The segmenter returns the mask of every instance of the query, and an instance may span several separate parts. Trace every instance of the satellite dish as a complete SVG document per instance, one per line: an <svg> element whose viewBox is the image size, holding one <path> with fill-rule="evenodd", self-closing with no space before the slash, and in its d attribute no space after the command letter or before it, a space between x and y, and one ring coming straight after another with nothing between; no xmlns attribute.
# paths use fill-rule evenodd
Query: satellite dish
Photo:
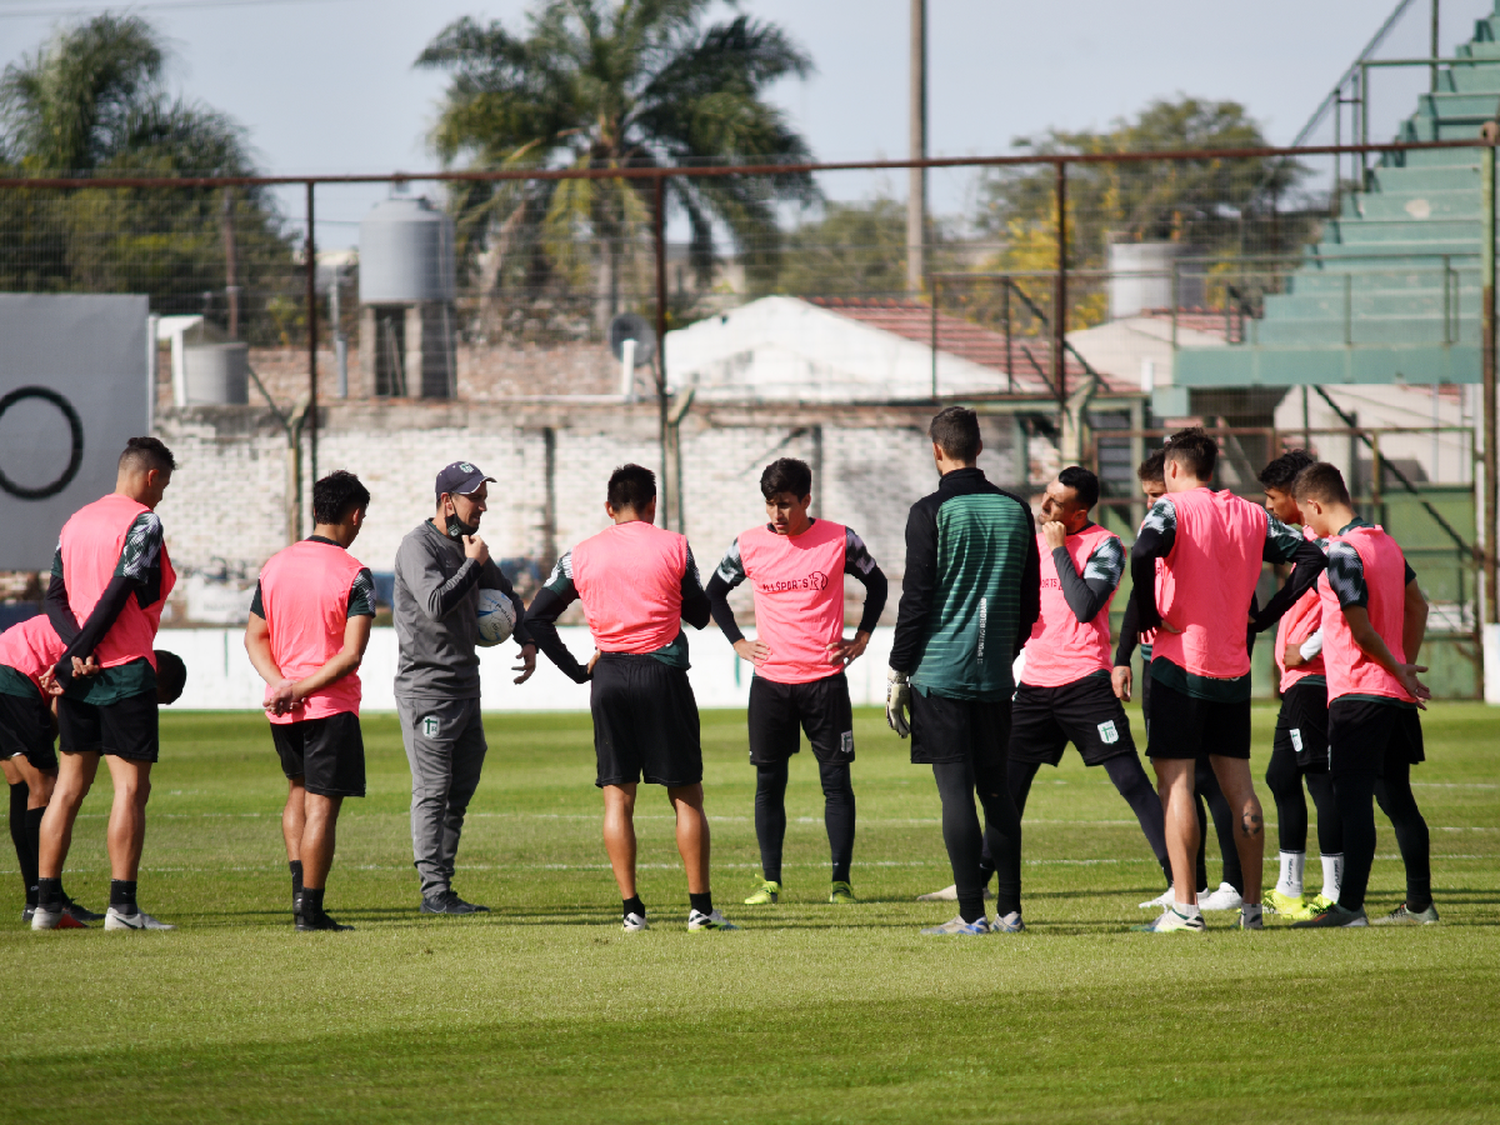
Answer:
<svg viewBox="0 0 1500 1125"><path fill-rule="evenodd" d="M635 367L647 367L654 358L656 346L655 333L642 316L635 313L627 312L616 315L610 323L608 336L610 349L616 360L623 360L623 346L626 340L636 340Z"/></svg>

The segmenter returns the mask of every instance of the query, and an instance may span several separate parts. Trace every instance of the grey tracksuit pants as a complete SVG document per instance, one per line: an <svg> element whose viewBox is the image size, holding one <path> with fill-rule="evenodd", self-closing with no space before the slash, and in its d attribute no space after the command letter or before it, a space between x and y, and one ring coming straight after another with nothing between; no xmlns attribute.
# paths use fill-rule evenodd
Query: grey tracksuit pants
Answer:
<svg viewBox="0 0 1500 1125"><path fill-rule="evenodd" d="M450 890L459 840L469 802L477 788L487 747L482 726L479 699L415 699L396 696L404 745L412 777L411 826L414 859L424 899Z"/></svg>

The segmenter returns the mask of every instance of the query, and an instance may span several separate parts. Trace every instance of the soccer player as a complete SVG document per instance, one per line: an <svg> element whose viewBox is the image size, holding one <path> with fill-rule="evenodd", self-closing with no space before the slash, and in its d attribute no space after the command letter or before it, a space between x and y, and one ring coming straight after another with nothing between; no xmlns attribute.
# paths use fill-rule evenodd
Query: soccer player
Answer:
<svg viewBox="0 0 1500 1125"><path fill-rule="evenodd" d="M710 884L710 831L703 804L699 714L688 677L688 645L681 622L702 630L710 621L711 609L685 536L654 527L657 494L654 473L638 465L617 467L609 479L605 509L613 525L564 553L530 609L534 635L547 656L576 683L590 682L597 765L596 783L604 796L604 839L622 901L622 931L633 934L651 928L636 883L636 838L633 819L639 780L664 786L675 815L677 846L686 870L690 901L688 931L736 930L713 905ZM574 601L581 601L597 650L585 667L562 644L555 627L558 616Z"/></svg>
<svg viewBox="0 0 1500 1125"><path fill-rule="evenodd" d="M41 823L57 777L58 761L54 746L55 724L50 691L51 670L66 648L44 614L16 624L0 635L0 767L9 786L9 826L25 891L24 923L31 923L37 905L39 836ZM58 928L76 928L105 917L72 901L63 893L63 914Z"/></svg>
<svg viewBox="0 0 1500 1125"><path fill-rule="evenodd" d="M1235 839L1236 821L1220 789L1206 754L1198 756L1194 771L1194 804L1199 828L1195 870L1200 910L1238 910L1242 904L1241 889L1243 885ZM1141 686L1142 709L1149 735L1152 645L1154 630L1141 635L1136 626L1134 600L1127 602L1111 675L1115 695L1124 702L1130 702L1133 684L1131 657L1139 640L1143 667ZM1166 494L1164 475L1164 449L1157 448L1138 466L1137 475L1149 504L1153 505ZM1218 889L1209 893L1206 857L1207 832L1210 815L1220 847L1223 875ZM1176 898L1171 885L1161 895L1138 904L1141 908L1170 907Z"/></svg>
<svg viewBox="0 0 1500 1125"><path fill-rule="evenodd" d="M1266 779L1278 812L1279 876L1268 898L1276 911L1295 919L1315 917L1337 901L1343 860L1342 831L1328 767L1327 718L1327 685L1322 657L1321 600L1315 588L1304 594L1278 624L1274 653L1282 699ZM1315 462L1305 450L1294 449L1271 461L1260 474L1268 512L1286 524L1304 524L1304 534L1311 537L1292 494L1292 484L1299 472ZM1321 893L1304 903L1304 874L1308 828L1307 806L1303 793L1303 780L1316 805L1323 881Z"/></svg>
<svg viewBox="0 0 1500 1125"><path fill-rule="evenodd" d="M1024 500L989 483L976 463L982 447L977 416L972 410L951 406L935 416L928 430L940 488L912 505L907 524L905 573L888 675L887 720L900 736L912 735L912 763L932 766L942 805L943 835L953 873L959 912L950 922L923 929L925 935L1021 931L1021 820L1006 783L1006 758L1014 686L1011 667L1040 612L1040 563L1030 507ZM998 872L994 926L985 915L981 858L986 835ZM976 790L987 820L983 833L974 807Z"/></svg>
<svg viewBox="0 0 1500 1125"><path fill-rule="evenodd" d="M1092 522L1088 516L1100 493L1097 476L1085 468L1074 466L1063 469L1047 487L1041 506L1037 544L1040 561L1040 614L1024 647L1025 663L1012 705L1008 773L1009 791L1022 817L1033 780L1042 763L1056 767L1068 742L1074 743L1087 766L1101 766L1134 813L1169 885L1172 875L1165 842L1161 802L1140 763L1121 701L1112 690L1109 607L1125 568L1125 550L1118 536Z"/></svg>
<svg viewBox="0 0 1500 1125"><path fill-rule="evenodd" d="M1152 932L1203 931L1204 923L1190 883L1199 834L1193 791L1194 760L1205 751L1230 807L1239 815L1241 830L1236 839L1245 882L1238 923L1243 928L1262 929L1261 888L1264 842L1262 813L1250 775L1250 668L1248 638L1254 595L1264 561L1298 563L1289 581L1256 623L1273 620L1307 588L1326 562L1317 546L1281 523L1261 506L1209 487L1217 461L1218 445L1199 427L1175 433L1165 447L1164 474L1167 493L1149 512L1130 556L1138 627L1155 629L1147 751L1157 772L1173 873L1175 903L1144 929Z"/></svg>
<svg viewBox="0 0 1500 1125"><path fill-rule="evenodd" d="M335 851L336 825L343 798L365 796L365 761L358 714L362 687L357 673L369 640L376 607L372 574L348 552L363 526L371 495L355 475L339 470L316 482L313 488L314 534L272 556L260 573L244 639L250 660L267 685L264 702L275 747L289 786L281 822L292 882L294 923L298 931L346 931L354 927L337 923L324 909L326 883Z"/></svg>
<svg viewBox="0 0 1500 1125"><path fill-rule="evenodd" d="M1356 927L1366 925L1365 896L1376 843L1372 795L1392 823L1406 871L1406 901L1374 924L1432 924L1440 920L1432 900L1428 829L1409 783L1411 766L1425 760L1419 713L1431 693L1416 676L1427 669L1415 663L1424 635L1429 606L1398 544L1382 529L1356 517L1342 476L1334 465L1318 463L1301 470L1293 484L1293 494L1308 528L1328 542L1328 569L1318 583L1324 639L1323 656L1328 685L1328 735L1330 774L1342 826L1345 863L1337 901L1315 917L1293 923L1295 927Z"/></svg>
<svg viewBox="0 0 1500 1125"><path fill-rule="evenodd" d="M176 465L168 448L155 437L131 438L119 459L115 491L75 512L62 529L46 600L47 615L66 647L53 668L63 692L58 703L60 750L59 775L39 832L38 903L31 925L38 930L57 928L63 914L61 877L79 808L92 783L101 755L107 760L114 792L107 833L112 889L104 929L175 929L141 910L137 901L137 878L143 844L151 768L159 756L157 661L153 647L163 605L176 580L156 511ZM75 677L74 657L86 662L91 655L99 667L96 674Z"/></svg>
<svg viewBox="0 0 1500 1125"><path fill-rule="evenodd" d="M818 763L832 863L831 904L855 903L850 878L856 815L849 770L855 754L848 683L843 668L863 654L885 603L889 583L854 530L809 515L812 484L810 467L798 459L782 458L765 467L760 482L769 522L736 537L706 588L714 618L740 657L754 665L748 708L750 763L756 767L755 825L761 855L763 883L746 905L775 904L782 889L782 855L786 825L785 794L790 756L799 752L800 730L806 733ZM748 579L754 591L756 641L746 640L727 601L731 589ZM853 640L844 638L844 582L846 573L864 583L867 599Z"/></svg>
<svg viewBox="0 0 1500 1125"><path fill-rule="evenodd" d="M468 805L477 787L487 747L481 720L477 614L480 588L500 590L515 606L516 620L512 636L521 647L516 684L524 683L534 672L536 648L527 629L522 604L494 561L478 531L487 503L487 484L494 482L469 462L453 462L436 475L436 513L404 537L398 548L394 569L393 620L398 640L398 667L394 689L412 781L411 823L414 863L420 878L422 914L467 915L489 909L463 900L452 888L456 855Z"/></svg>

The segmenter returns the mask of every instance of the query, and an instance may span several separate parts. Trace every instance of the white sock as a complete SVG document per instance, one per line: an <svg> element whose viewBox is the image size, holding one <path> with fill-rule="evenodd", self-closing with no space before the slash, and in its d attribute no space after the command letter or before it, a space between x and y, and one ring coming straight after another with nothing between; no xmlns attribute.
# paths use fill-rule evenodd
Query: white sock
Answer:
<svg viewBox="0 0 1500 1125"><path fill-rule="evenodd" d="M1322 896L1330 900L1337 901L1340 893L1344 863L1343 852L1334 854L1321 854L1321 860L1323 871L1323 881Z"/></svg>
<svg viewBox="0 0 1500 1125"><path fill-rule="evenodd" d="M1248 919L1252 919L1261 917L1263 912L1261 904L1247 904L1242 904L1241 911L1242 916Z"/></svg>
<svg viewBox="0 0 1500 1125"><path fill-rule="evenodd" d="M1189 919L1198 917L1202 914L1197 904L1190 904L1174 903L1173 909L1181 915Z"/></svg>
<svg viewBox="0 0 1500 1125"><path fill-rule="evenodd" d="M1280 874L1276 887L1277 892L1290 897L1300 897L1303 893L1305 862L1306 856L1304 851L1284 851L1279 852L1280 864Z"/></svg>

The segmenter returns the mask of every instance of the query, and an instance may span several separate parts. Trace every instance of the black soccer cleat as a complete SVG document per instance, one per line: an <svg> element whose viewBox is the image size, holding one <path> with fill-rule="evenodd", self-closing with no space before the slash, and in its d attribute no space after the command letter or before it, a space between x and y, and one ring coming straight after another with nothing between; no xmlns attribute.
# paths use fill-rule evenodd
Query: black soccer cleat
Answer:
<svg viewBox="0 0 1500 1125"><path fill-rule="evenodd" d="M419 912L426 914L451 915L466 915L491 911L488 906L467 902L450 889L432 897L424 897Z"/></svg>
<svg viewBox="0 0 1500 1125"><path fill-rule="evenodd" d="M91 911L67 896L63 897L64 911L76 921L82 923L94 923L104 920L107 915Z"/></svg>
<svg viewBox="0 0 1500 1125"><path fill-rule="evenodd" d="M355 929L352 925L340 924L325 912L320 912L316 915L312 916L301 914L296 915L295 927L297 932L347 932Z"/></svg>

